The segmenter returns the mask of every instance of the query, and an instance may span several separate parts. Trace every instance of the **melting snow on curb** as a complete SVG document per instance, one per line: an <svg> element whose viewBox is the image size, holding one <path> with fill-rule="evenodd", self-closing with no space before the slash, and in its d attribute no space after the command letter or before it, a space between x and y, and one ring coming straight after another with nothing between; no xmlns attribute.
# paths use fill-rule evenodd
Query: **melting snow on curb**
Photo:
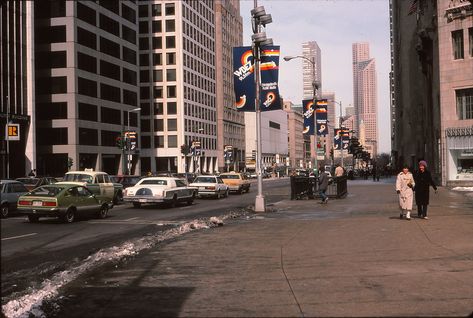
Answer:
<svg viewBox="0 0 473 318"><path fill-rule="evenodd" d="M473 187L456 187L451 190L457 191L460 191L473 192Z"/></svg>
<svg viewBox="0 0 473 318"><path fill-rule="evenodd" d="M18 299L12 300L2 306L2 312L7 317L44 317L41 307L45 299L51 299L57 296L60 288L72 281L85 272L97 266L110 261L118 261L124 257L134 255L141 251L152 247L159 243L179 236L194 230L205 229L223 225L224 220L230 218L236 218L238 214L234 213L220 217L213 217L207 220L196 220L183 224L178 227L165 231L160 234L154 236L141 238L133 241L124 242L121 246L116 246L100 250L86 258L82 264L76 267L57 273L50 279L45 280L41 285L41 289L35 289Z"/></svg>

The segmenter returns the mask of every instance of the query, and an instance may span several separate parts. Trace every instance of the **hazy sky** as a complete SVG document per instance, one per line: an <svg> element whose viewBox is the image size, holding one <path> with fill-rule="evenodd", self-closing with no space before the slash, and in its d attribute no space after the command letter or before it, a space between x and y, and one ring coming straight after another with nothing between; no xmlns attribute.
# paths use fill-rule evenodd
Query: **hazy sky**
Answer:
<svg viewBox="0 0 473 318"><path fill-rule="evenodd" d="M376 59L376 63L378 86L378 128L380 152L390 152L389 81L390 61L389 22L389 5L388 0L258 0L258 6L264 6L267 13L272 15L273 23L267 25L266 31L267 37L272 38L275 45L280 45L281 49L279 89L282 96L296 104L300 104L302 99L302 59L297 59L286 62L281 58L288 55L302 55L302 42L316 41L321 49L322 59L322 81L323 91L335 91L337 101L341 101L344 107L353 104L352 43L359 42L368 42L370 46L370 57ZM244 45L251 45L251 25L250 12L254 5L254 0L241 0L241 14L243 18L244 32Z"/></svg>

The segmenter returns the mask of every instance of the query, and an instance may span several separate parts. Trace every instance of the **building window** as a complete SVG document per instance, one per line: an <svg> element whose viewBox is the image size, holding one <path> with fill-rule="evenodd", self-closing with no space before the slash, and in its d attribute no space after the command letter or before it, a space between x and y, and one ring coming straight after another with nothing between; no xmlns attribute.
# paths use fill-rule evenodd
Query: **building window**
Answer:
<svg viewBox="0 0 473 318"><path fill-rule="evenodd" d="M60 76L60 77L38 78L37 77L36 84L36 88L38 93L41 94L54 94L67 93L67 77L65 76Z"/></svg>
<svg viewBox="0 0 473 318"><path fill-rule="evenodd" d="M160 53L153 53L153 66L160 65L162 65L162 54Z"/></svg>
<svg viewBox="0 0 473 318"><path fill-rule="evenodd" d="M104 30L118 37L120 36L120 34L119 23L113 19L110 18L100 13L99 18L99 23L100 29Z"/></svg>
<svg viewBox="0 0 473 318"><path fill-rule="evenodd" d="M123 4L122 5L122 17L131 22L134 24L136 24L136 11L131 8Z"/></svg>
<svg viewBox="0 0 473 318"><path fill-rule="evenodd" d="M142 50L149 50L149 38L147 37L143 38L139 38L139 49Z"/></svg>
<svg viewBox="0 0 473 318"><path fill-rule="evenodd" d="M457 112L459 120L473 119L473 88L467 88L469 89L456 90L456 96Z"/></svg>
<svg viewBox="0 0 473 318"><path fill-rule="evenodd" d="M167 114L169 115L173 115L177 114L177 103L175 102L168 102L167 105Z"/></svg>
<svg viewBox="0 0 473 318"><path fill-rule="evenodd" d="M128 69L124 67L122 68L123 78L123 82L133 85L136 85L137 83L137 72Z"/></svg>
<svg viewBox="0 0 473 318"><path fill-rule="evenodd" d="M154 136L154 141L156 149L157 148L164 148L164 136Z"/></svg>
<svg viewBox="0 0 473 318"><path fill-rule="evenodd" d="M101 107L101 121L102 123L106 123L120 125L121 121L121 114L120 110L107 107Z"/></svg>
<svg viewBox="0 0 473 318"><path fill-rule="evenodd" d="M175 65L176 63L176 54L174 53L166 53L166 64L169 65Z"/></svg>
<svg viewBox="0 0 473 318"><path fill-rule="evenodd" d="M165 23L166 28L166 32L174 32L175 30L175 21L173 20L166 20Z"/></svg>
<svg viewBox="0 0 473 318"><path fill-rule="evenodd" d="M100 37L100 52L104 53L117 58L119 59L120 57L120 45L117 43L109 40L103 37Z"/></svg>
<svg viewBox="0 0 473 318"><path fill-rule="evenodd" d="M124 25L122 25L122 38L129 42L133 44L136 44L136 31L131 29Z"/></svg>
<svg viewBox="0 0 473 318"><path fill-rule="evenodd" d="M139 17L148 17L148 5L146 4L144 5L140 5L139 8Z"/></svg>
<svg viewBox="0 0 473 318"><path fill-rule="evenodd" d="M116 146L116 140L119 135L119 133L115 131L111 131L103 130L101 132L101 146L107 146L112 147Z"/></svg>
<svg viewBox="0 0 473 318"><path fill-rule="evenodd" d="M60 43L66 42L66 26L64 25L59 25L55 26L49 26L38 28L35 32L35 42L39 44Z"/></svg>
<svg viewBox="0 0 473 318"><path fill-rule="evenodd" d="M117 65L108 62L101 59L100 64L100 75L113 79L120 81L120 67Z"/></svg>
<svg viewBox="0 0 473 318"><path fill-rule="evenodd" d="M79 129L79 144L82 145L88 145L97 146L98 144L98 132L96 129L80 128Z"/></svg>
<svg viewBox="0 0 473 318"><path fill-rule="evenodd" d="M269 127L272 128L280 130L280 124L278 123L274 123L276 122L269 121Z"/></svg>
<svg viewBox="0 0 473 318"><path fill-rule="evenodd" d="M177 148L177 136L175 135L172 135L168 136L168 148Z"/></svg>
<svg viewBox="0 0 473 318"><path fill-rule="evenodd" d="M94 26L96 26L96 11L83 4L79 2L77 2L77 18L90 24Z"/></svg>
<svg viewBox="0 0 473 318"><path fill-rule="evenodd" d="M473 57L473 27L468 29L469 37L469 53L470 57Z"/></svg>
<svg viewBox="0 0 473 318"><path fill-rule="evenodd" d="M137 93L133 91L130 91L126 89L123 89L123 103L129 105L133 106L137 106Z"/></svg>
<svg viewBox="0 0 473 318"><path fill-rule="evenodd" d="M119 13L119 2L117 1L115 1L101 0L99 4L101 6L118 15Z"/></svg>
<svg viewBox="0 0 473 318"><path fill-rule="evenodd" d="M140 99L150 99L150 92L149 87L145 86L147 87L140 87Z"/></svg>
<svg viewBox="0 0 473 318"><path fill-rule="evenodd" d="M140 21L139 24L139 33L142 34L147 34L149 31L149 25L148 21Z"/></svg>
<svg viewBox="0 0 473 318"><path fill-rule="evenodd" d="M163 98L163 87L161 86L155 86L154 88L154 92L153 94L154 98Z"/></svg>
<svg viewBox="0 0 473 318"><path fill-rule="evenodd" d="M166 36L166 48L175 48L176 46L175 36Z"/></svg>
<svg viewBox="0 0 473 318"><path fill-rule="evenodd" d="M96 41L96 35L93 33L79 27L77 27L77 42L80 44L93 49L96 50L97 46Z"/></svg>
<svg viewBox="0 0 473 318"><path fill-rule="evenodd" d="M37 143L40 145L45 145L49 146L54 145L67 145L68 143L68 132L67 128L38 128L37 139Z"/></svg>
<svg viewBox="0 0 473 318"><path fill-rule="evenodd" d="M174 69L170 69L166 70L166 80L167 82L172 81L176 81L176 70Z"/></svg>
<svg viewBox="0 0 473 318"><path fill-rule="evenodd" d="M161 16L162 12L161 8L161 4L153 4L151 8L152 17L153 16Z"/></svg>
<svg viewBox="0 0 473 318"><path fill-rule="evenodd" d="M452 41L453 55L454 59L463 59L464 57L464 47L463 30L452 31Z"/></svg>
<svg viewBox="0 0 473 318"><path fill-rule="evenodd" d="M79 94L88 96L93 97L97 97L97 82L90 80L84 78L78 77L78 92Z"/></svg>
<svg viewBox="0 0 473 318"><path fill-rule="evenodd" d="M79 118L80 120L84 120L96 122L98 121L97 108L97 106L95 105L84 103L79 102L78 105L78 112Z"/></svg>
<svg viewBox="0 0 473 318"><path fill-rule="evenodd" d="M162 49L162 37L153 37L152 40L152 48L155 49Z"/></svg>
<svg viewBox="0 0 473 318"><path fill-rule="evenodd" d="M147 54L140 54L140 66L149 66L149 54L145 53Z"/></svg>
<svg viewBox="0 0 473 318"><path fill-rule="evenodd" d="M150 81L149 70L147 69L145 70L141 70L140 73L140 83L148 83Z"/></svg>
<svg viewBox="0 0 473 318"><path fill-rule="evenodd" d="M174 15L175 13L175 4L173 3L169 3L165 4L165 15L167 16Z"/></svg>
<svg viewBox="0 0 473 318"><path fill-rule="evenodd" d="M123 45L122 50L123 60L131 64L136 65L136 61L137 55L136 51L135 51L124 46Z"/></svg>
<svg viewBox="0 0 473 318"><path fill-rule="evenodd" d="M121 102L121 93L120 88L109 85L102 83L100 85L100 93L101 99L103 99L119 103Z"/></svg>
<svg viewBox="0 0 473 318"><path fill-rule="evenodd" d="M154 131L163 131L164 129L164 120L162 119L155 119L154 122Z"/></svg>
<svg viewBox="0 0 473 318"><path fill-rule="evenodd" d="M52 102L50 103L40 103L36 104L37 112L36 111L37 117L37 119L43 120L62 119L67 119L67 102Z"/></svg>
<svg viewBox="0 0 473 318"><path fill-rule="evenodd" d="M177 131L177 119L168 119L167 122L167 130L170 131Z"/></svg>
<svg viewBox="0 0 473 318"><path fill-rule="evenodd" d="M155 102L157 103L154 103L154 114L157 115L163 115L163 103L159 102Z"/></svg>
<svg viewBox="0 0 473 318"><path fill-rule="evenodd" d="M148 119L144 119L140 121L140 124L141 132L150 132L150 120Z"/></svg>
<svg viewBox="0 0 473 318"><path fill-rule="evenodd" d="M169 98L173 98L177 97L177 91L176 86L168 86L167 89L167 97Z"/></svg>
<svg viewBox="0 0 473 318"><path fill-rule="evenodd" d="M151 148L151 140L150 136L141 136L141 148L147 148L145 149ZM146 171L150 169L143 169L143 161L142 162L142 167L143 171ZM142 157L141 160L143 160L144 159Z"/></svg>
<svg viewBox="0 0 473 318"><path fill-rule="evenodd" d="M162 82L163 80L163 71L161 70L153 70L153 81L156 82Z"/></svg>
<svg viewBox="0 0 473 318"><path fill-rule="evenodd" d="M160 20L156 20L158 21L152 21L152 33L161 33L162 31L162 25Z"/></svg>
<svg viewBox="0 0 473 318"><path fill-rule="evenodd" d="M38 69L61 68L65 68L67 65L67 58L66 51L54 51L50 52L46 51L47 52L36 52L35 57L35 64Z"/></svg>

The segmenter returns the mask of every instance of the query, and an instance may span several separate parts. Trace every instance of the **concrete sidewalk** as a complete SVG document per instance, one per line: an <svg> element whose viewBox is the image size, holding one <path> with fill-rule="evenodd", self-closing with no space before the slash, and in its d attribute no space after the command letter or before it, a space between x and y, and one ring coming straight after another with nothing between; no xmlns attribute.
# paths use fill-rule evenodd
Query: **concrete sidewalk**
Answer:
<svg viewBox="0 0 473 318"><path fill-rule="evenodd" d="M272 206L273 212L255 215L248 219L234 221L222 227L189 233L175 240L162 244L120 264L101 268L84 276L64 288L59 308L51 308L47 316L68 317L148 317L168 316L201 317L217 316L236 317L393 316L467 316L473 313L473 202L462 194L441 188L438 195L431 194L430 220L399 220L396 195L392 183L357 181L349 184L349 195L346 199L329 201L328 205L321 205L316 200L282 201Z"/></svg>

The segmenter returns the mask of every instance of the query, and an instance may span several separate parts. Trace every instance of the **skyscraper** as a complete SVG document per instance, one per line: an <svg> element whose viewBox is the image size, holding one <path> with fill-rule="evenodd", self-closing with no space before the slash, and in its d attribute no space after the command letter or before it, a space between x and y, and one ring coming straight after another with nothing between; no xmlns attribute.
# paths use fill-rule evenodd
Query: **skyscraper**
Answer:
<svg viewBox="0 0 473 318"><path fill-rule="evenodd" d="M315 72L311 63L305 59L302 60L303 65L303 99L311 99L313 96L313 84L314 80L319 85L318 89L319 95L322 90L322 77L321 50L316 41L310 41L302 44L302 55L306 58L310 60L315 62ZM315 80L314 77L314 72L315 74Z"/></svg>
<svg viewBox="0 0 473 318"><path fill-rule="evenodd" d="M365 133L366 137L364 147L372 154L372 158L376 156L377 152L378 135L377 120L377 80L375 58L370 58L369 43L353 43L352 48L353 74L354 108L355 106L355 130L359 130L360 123L363 122L366 128Z"/></svg>

